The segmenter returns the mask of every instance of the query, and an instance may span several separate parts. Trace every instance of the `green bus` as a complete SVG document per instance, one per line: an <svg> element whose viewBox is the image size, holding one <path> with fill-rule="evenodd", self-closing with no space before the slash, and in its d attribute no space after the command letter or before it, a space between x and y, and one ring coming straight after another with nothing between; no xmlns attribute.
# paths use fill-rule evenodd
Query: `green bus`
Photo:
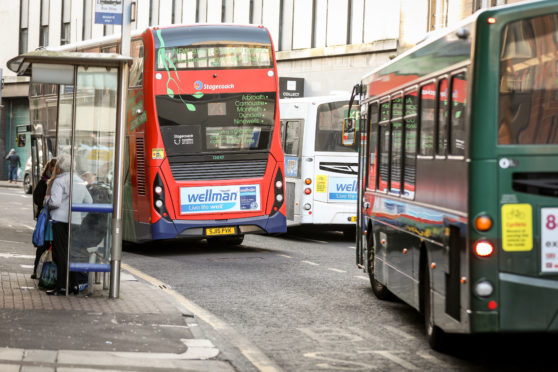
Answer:
<svg viewBox="0 0 558 372"><path fill-rule="evenodd" d="M360 98L361 114L359 185L357 223L357 265L368 272L374 294L382 300L394 295L424 314L427 338L432 348L440 348L448 333L548 332L558 330L558 11L556 1L535 1L480 11L455 28L433 37L364 77L352 92Z"/></svg>

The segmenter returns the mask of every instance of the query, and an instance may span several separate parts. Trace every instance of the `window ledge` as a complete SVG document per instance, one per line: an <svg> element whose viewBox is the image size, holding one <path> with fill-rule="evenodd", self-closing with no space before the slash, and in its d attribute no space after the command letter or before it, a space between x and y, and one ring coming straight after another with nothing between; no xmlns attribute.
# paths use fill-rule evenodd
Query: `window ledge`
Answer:
<svg viewBox="0 0 558 372"><path fill-rule="evenodd" d="M335 56L339 56L354 55L358 54L379 52L394 51L397 49L398 43L397 39L387 39L369 43L361 44L355 44L335 46L320 48L314 48L300 49L288 51L280 51L276 53L276 60L281 61L315 58L321 58Z"/></svg>

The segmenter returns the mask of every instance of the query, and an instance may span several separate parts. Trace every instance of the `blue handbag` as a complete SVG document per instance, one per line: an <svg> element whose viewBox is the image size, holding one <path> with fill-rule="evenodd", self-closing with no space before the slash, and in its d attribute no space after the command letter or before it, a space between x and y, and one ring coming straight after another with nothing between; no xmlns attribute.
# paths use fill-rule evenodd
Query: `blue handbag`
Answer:
<svg viewBox="0 0 558 372"><path fill-rule="evenodd" d="M49 222L50 217L48 208L45 206L39 215L35 228L33 232L33 236L32 241L35 246L39 247L44 245L45 239L45 235L47 231L47 225ZM52 237L52 232L51 235Z"/></svg>

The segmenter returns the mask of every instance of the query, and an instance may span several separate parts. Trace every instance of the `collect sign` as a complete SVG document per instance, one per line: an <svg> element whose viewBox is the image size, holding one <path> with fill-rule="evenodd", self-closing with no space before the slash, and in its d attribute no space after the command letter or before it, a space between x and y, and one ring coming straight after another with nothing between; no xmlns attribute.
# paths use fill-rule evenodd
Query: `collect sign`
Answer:
<svg viewBox="0 0 558 372"><path fill-rule="evenodd" d="M95 24L114 25L122 25L122 0L96 0L95 5Z"/></svg>
<svg viewBox="0 0 558 372"><path fill-rule="evenodd" d="M304 78L299 78L279 77L279 82L280 98L295 98L304 97Z"/></svg>

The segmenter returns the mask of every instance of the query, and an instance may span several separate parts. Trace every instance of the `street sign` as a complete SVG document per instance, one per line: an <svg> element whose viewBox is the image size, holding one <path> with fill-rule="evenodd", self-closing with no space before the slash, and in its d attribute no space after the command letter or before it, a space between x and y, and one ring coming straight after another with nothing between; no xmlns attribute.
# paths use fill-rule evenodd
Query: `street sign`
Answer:
<svg viewBox="0 0 558 372"><path fill-rule="evenodd" d="M122 25L122 0L96 0L95 7L95 24L114 25Z"/></svg>

